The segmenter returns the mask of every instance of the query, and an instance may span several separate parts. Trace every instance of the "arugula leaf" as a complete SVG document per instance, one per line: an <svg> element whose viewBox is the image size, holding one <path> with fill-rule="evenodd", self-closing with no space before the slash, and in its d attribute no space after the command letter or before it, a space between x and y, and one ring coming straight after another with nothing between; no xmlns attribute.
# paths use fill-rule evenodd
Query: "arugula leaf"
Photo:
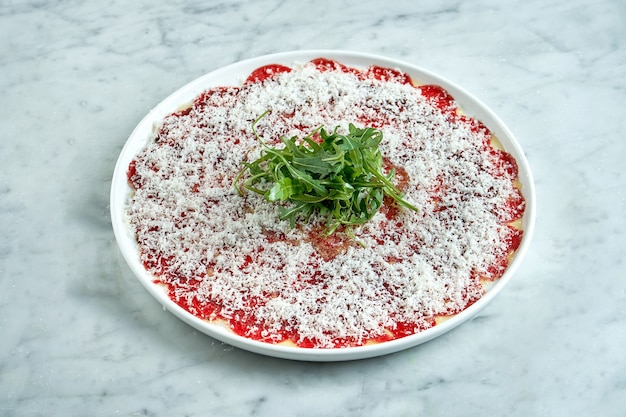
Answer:
<svg viewBox="0 0 626 417"><path fill-rule="evenodd" d="M244 195L240 183L246 172L248 176L243 183L243 188L262 195L270 202L289 202L293 204L280 207L280 220L289 220L292 228L300 217L306 221L315 213L327 217L326 236L333 234L341 224L350 227L363 224L372 218L383 204L384 195L388 195L403 207L417 211L416 207L402 199L402 193L393 184L394 171L386 174L382 171L383 162L382 155L378 147L384 137L381 131L370 127L360 128L350 123L346 135L338 133L339 127L330 132L321 127L300 140L296 137L281 138L284 148L269 147L258 135L255 125L270 111L266 111L252 123L252 130L263 147L260 158L251 162L244 162L242 169L235 179L234 185L239 194ZM321 138L319 142L312 138L317 132Z"/></svg>

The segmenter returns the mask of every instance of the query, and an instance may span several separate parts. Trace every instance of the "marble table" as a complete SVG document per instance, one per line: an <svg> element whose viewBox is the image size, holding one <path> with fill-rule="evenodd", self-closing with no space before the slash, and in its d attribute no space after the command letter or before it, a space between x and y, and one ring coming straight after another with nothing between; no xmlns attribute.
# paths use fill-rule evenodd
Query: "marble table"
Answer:
<svg viewBox="0 0 626 417"><path fill-rule="evenodd" d="M328 1L292 2L266 0L233 2L58 1L1 1L0 6L0 369L0 416L451 416L626 416L626 249L625 193L626 7L620 0L421 2ZM340 49L373 53L414 63L462 85L496 111L516 135L531 164L536 182L538 202L537 230L526 259L509 285L475 318L443 336L415 348L379 358L339 363L306 363L269 358L230 347L201 334L162 309L133 276L116 247L108 209L109 189L116 158L135 125L153 106L182 85L218 67L262 54L303 49Z"/></svg>

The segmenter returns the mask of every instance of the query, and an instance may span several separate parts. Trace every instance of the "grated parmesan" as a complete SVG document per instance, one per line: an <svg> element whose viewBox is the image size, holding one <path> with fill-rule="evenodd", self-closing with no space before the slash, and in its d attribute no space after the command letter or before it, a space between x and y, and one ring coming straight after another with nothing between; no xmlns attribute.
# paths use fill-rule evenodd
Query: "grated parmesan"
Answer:
<svg viewBox="0 0 626 417"><path fill-rule="evenodd" d="M481 297L483 289L480 279L495 279L502 273L515 231L508 223L520 216L524 201L515 185L516 170L506 169L492 147L483 145L490 134L470 123L457 123L420 93L419 87L343 71L320 71L309 62L261 82L210 90L197 98L191 108L166 117L155 129L149 144L136 157L128 174L134 189L126 212L137 238L142 261L157 280L169 288L171 297L190 312L209 320L226 320L236 330L236 322L243 323L242 335L277 344L290 337L297 345L324 348L358 345L417 332L435 325L434 318L457 313ZM319 126L346 129L350 122L358 126L376 125L385 135L380 148L388 164L399 169L395 179L404 181L405 199L421 209L417 212L385 206L368 224L354 230L356 240L340 235L325 241L319 236L326 219L315 218L290 230L289 221L278 221L278 207L255 194L238 195L232 184L244 161L257 159L261 148L250 127L254 120L267 110L271 111L256 126L262 140L277 145L281 136L304 136ZM218 306L210 311L201 309L206 305Z"/></svg>

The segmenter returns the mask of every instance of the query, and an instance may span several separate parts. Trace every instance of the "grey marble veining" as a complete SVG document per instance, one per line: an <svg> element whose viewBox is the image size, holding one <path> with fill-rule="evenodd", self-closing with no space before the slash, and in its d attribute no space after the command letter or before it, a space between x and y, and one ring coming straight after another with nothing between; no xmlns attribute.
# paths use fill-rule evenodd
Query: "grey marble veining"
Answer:
<svg viewBox="0 0 626 417"><path fill-rule="evenodd" d="M626 414L626 256L625 186L626 126L626 5L620 0L421 2L327 1L155 2L37 1L0 1L0 366L0 416L248 416L252 415L339 416L570 416L574 415L621 416ZM226 64L267 53L302 49L342 49L375 53L412 62L462 85L494 109L514 132L528 156L536 180L538 203L537 231L527 258L507 288L476 318L440 338L410 350L370 360L330 364L297 363L264 357L229 347L200 334L161 308L133 277L116 248L108 214L109 185L115 161L131 130L154 105L185 83Z"/></svg>

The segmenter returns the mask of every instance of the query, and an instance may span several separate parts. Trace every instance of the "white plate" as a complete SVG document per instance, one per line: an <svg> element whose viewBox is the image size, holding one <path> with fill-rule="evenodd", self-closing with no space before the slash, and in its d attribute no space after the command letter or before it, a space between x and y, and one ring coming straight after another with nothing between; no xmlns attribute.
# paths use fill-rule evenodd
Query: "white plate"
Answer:
<svg viewBox="0 0 626 417"><path fill-rule="evenodd" d="M281 53L245 60L216 70L191 82L162 101L142 120L131 134L118 159L112 180L111 197L111 213L113 229L121 252L134 274L156 300L177 317L197 329L223 342L253 352L287 359L313 361L338 361L359 359L383 355L409 348L430 340L447 332L475 315L491 301L508 282L520 264L528 248L533 233L535 218L535 190L530 168L521 148L511 132L491 110L471 94L455 84L419 67L399 61L369 54L340 51L314 50ZM203 91L213 87L231 85L241 85L247 76L258 67L269 64L279 64L290 65L297 62L305 62L318 57L333 59L352 67L363 68L374 65L399 69L408 74L418 83L440 85L448 91L466 113L482 121L500 140L506 151L513 155L518 164L522 193L526 201L526 209L523 219L524 236L517 253L504 274L487 292L482 298L462 312L432 328L410 336L378 344L355 347L331 349L314 349L275 345L249 339L235 334L225 327L195 317L170 300L162 286L153 283L154 277L145 270L139 259L137 244L124 218L124 213L131 191L126 177L127 168L134 157L146 144L154 124L192 100Z"/></svg>

